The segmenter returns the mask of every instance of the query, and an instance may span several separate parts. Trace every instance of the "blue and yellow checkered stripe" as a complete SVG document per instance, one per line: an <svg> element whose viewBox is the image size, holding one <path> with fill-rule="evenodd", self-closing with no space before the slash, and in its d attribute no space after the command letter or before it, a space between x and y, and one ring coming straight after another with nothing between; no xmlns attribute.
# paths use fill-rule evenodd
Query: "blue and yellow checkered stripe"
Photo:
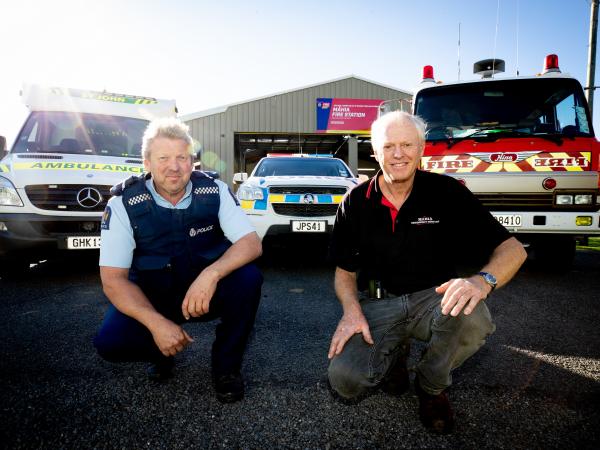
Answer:
<svg viewBox="0 0 600 450"><path fill-rule="evenodd" d="M263 194L265 198L262 200L241 200L240 202L242 209L267 210L268 203L302 203L303 194L267 194L267 190L263 188ZM343 200L343 195L317 194L313 194L315 204L338 204Z"/></svg>
<svg viewBox="0 0 600 450"><path fill-rule="evenodd" d="M0 173L8 173L9 171L9 170L8 166L4 164L0 164Z"/></svg>

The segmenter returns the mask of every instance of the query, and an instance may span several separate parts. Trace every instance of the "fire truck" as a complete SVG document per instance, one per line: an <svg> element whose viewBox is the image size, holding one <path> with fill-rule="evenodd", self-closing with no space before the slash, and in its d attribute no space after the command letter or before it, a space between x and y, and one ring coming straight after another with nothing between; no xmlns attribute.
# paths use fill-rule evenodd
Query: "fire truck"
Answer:
<svg viewBox="0 0 600 450"><path fill-rule="evenodd" d="M474 73L481 75L480 80L439 83L435 81L432 66L424 66L422 83L412 101L412 111L427 122L426 146L421 161L421 169L453 176L469 188L502 224L532 251L536 261L546 268L558 271L568 270L572 263L577 239L585 241L591 236L600 236L599 212L600 204L598 199L600 146L594 135L591 116L580 82L568 75L560 72L557 55L547 55L543 71L540 75L494 78L495 73L504 72L504 60L482 60L474 65ZM382 112L397 108L392 102L382 104Z"/></svg>

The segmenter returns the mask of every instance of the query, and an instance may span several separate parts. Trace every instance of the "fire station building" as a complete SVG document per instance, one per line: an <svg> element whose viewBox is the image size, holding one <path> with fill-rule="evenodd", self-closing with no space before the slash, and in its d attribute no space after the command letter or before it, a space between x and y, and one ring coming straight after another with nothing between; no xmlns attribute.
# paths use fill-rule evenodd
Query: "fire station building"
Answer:
<svg viewBox="0 0 600 450"><path fill-rule="evenodd" d="M324 154L333 155L347 162L355 173L371 176L378 166L371 156L372 152L368 127L377 116L378 106L382 101L395 99L410 100L412 93L351 75L326 82L182 116L182 120L189 125L192 136L197 142L202 154L202 168L219 172L222 180L230 184L235 172L251 172L257 162L268 154Z"/></svg>

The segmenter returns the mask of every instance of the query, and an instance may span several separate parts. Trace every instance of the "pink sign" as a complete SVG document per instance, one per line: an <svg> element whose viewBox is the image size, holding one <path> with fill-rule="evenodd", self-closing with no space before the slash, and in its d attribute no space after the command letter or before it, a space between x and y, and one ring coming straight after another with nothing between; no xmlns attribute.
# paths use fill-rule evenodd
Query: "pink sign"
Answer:
<svg viewBox="0 0 600 450"><path fill-rule="evenodd" d="M377 119L379 107L384 100L364 99L322 98L317 98L317 131L329 133L344 133L369 134L372 121Z"/></svg>

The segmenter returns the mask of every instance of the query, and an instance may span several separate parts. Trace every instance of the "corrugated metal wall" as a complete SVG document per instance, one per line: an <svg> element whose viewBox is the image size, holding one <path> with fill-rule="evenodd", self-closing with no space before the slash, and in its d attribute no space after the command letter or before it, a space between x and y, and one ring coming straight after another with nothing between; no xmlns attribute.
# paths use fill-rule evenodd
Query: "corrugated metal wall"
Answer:
<svg viewBox="0 0 600 450"><path fill-rule="evenodd" d="M316 129L316 99L322 97L390 100L400 98L411 98L407 93L356 78L351 77L344 79L230 106L223 112L185 121L189 126L193 138L201 144L203 151L203 168L220 172L221 179L231 185L233 173L234 145L234 132L244 132L271 133L275 132L290 133L314 133Z"/></svg>

